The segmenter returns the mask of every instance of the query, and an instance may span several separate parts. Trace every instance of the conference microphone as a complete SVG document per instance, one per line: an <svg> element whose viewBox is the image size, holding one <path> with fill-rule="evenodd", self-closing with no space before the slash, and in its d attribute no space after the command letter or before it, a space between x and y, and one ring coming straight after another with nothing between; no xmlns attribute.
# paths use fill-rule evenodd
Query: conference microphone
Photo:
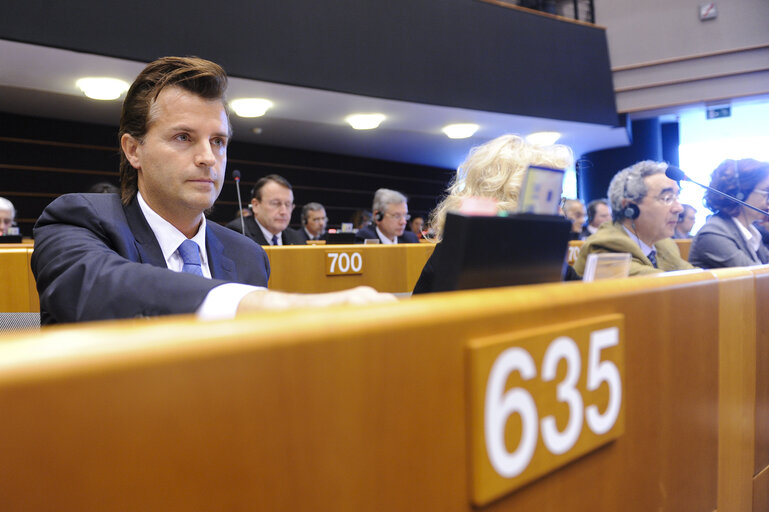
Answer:
<svg viewBox="0 0 769 512"><path fill-rule="evenodd" d="M243 211L242 205L239 184L241 175L239 170L234 170L232 174L234 180L235 180L237 190L237 194L239 209L239 213L242 233L245 237L245 228L243 214L242 209Z"/></svg>
<svg viewBox="0 0 769 512"><path fill-rule="evenodd" d="M665 173L667 177L675 181L688 181L722 196L764 215L769 217L769 212L760 209L750 205L730 195L708 186L695 181L688 177L680 168L668 164L668 167Z"/></svg>

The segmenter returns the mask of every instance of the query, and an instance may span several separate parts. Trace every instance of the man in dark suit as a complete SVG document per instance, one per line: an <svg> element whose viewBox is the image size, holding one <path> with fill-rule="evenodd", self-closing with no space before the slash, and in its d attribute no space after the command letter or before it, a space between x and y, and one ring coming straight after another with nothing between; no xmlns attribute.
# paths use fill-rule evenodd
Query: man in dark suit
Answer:
<svg viewBox="0 0 769 512"><path fill-rule="evenodd" d="M325 240L327 219L326 213L322 204L315 202L309 202L302 208L301 217L302 227L298 230L290 230L304 243L311 240Z"/></svg>
<svg viewBox="0 0 769 512"><path fill-rule="evenodd" d="M287 228L290 221L292 212L295 207L292 188L289 182L281 176L276 174L270 174L259 179L252 190L251 208L253 215L244 219L245 235L261 245L295 245L304 244L305 240L293 230ZM230 229L241 232L242 227L239 218L227 224Z"/></svg>
<svg viewBox="0 0 769 512"><path fill-rule="evenodd" d="M119 131L121 151L121 194L71 194L60 197L45 209L35 228L36 241L32 261L41 303L41 320L43 324L194 312L204 318L232 317L235 313L259 309L386 300L393 300L366 287L332 294L300 295L266 291L270 265L260 245L206 220L203 212L212 206L222 188L228 144L231 131L223 96L228 80L221 67L204 59L167 57L149 64L139 75L125 97Z"/></svg>
<svg viewBox="0 0 769 512"><path fill-rule="evenodd" d="M372 207L373 217L373 224L360 229L356 234L356 239L363 241L370 239L377 239L383 244L412 243L420 243L415 234L405 229L409 219L407 199L403 194L394 190L381 188L376 191Z"/></svg>

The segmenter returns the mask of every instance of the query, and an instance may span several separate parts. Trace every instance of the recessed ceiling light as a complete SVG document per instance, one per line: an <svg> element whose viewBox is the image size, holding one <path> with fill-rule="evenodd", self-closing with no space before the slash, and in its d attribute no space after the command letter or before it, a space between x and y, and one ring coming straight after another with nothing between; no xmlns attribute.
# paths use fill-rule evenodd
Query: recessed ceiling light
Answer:
<svg viewBox="0 0 769 512"><path fill-rule="evenodd" d="M444 126L442 130L450 139L462 139L471 137L479 129L479 125L471 123L461 123L459 124L452 124Z"/></svg>
<svg viewBox="0 0 769 512"><path fill-rule="evenodd" d="M119 98L129 87L128 83L122 80L108 77L85 77L77 80L76 85L88 98L99 100L113 100Z"/></svg>
<svg viewBox="0 0 769 512"><path fill-rule="evenodd" d="M239 99L236 99L230 102L230 105L233 110L238 116L243 117L250 118L263 116L266 112L269 109L273 106L273 102L264 98L243 98Z"/></svg>
<svg viewBox="0 0 769 512"><path fill-rule="evenodd" d="M553 131L545 131L541 132L536 132L530 134L524 139L531 144L541 146L547 146L555 144L556 141L560 139L561 133Z"/></svg>
<svg viewBox="0 0 769 512"><path fill-rule="evenodd" d="M346 117L345 120L351 127L357 130L364 130L375 129L383 122L386 117L385 115L378 113L373 113L369 114L356 114Z"/></svg>

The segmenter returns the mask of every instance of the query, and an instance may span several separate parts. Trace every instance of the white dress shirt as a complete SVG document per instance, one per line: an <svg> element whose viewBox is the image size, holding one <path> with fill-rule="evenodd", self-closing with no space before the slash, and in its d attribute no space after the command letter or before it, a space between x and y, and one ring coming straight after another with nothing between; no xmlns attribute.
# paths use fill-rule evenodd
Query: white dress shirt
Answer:
<svg viewBox="0 0 769 512"><path fill-rule="evenodd" d="M265 289L260 287L238 283L227 283L218 286L209 291L201 305L196 312L198 318L208 320L234 318L239 304L243 297L252 291ZM183 265L183 261L177 249L186 238L184 234L150 208L139 191L136 196L142 212L158 242L167 265L170 270L181 272ZM195 236L191 239L198 245L203 276L210 279L211 275L206 249L206 219L203 215L201 223Z"/></svg>

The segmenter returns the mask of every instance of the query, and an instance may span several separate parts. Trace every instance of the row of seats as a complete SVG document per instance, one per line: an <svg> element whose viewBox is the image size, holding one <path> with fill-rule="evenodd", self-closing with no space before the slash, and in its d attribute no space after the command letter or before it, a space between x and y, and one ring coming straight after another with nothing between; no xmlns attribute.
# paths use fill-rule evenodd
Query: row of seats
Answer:
<svg viewBox="0 0 769 512"><path fill-rule="evenodd" d="M769 266L705 271L698 270L631 279L549 284L419 296L399 303L250 315L226 322L198 322L191 316L52 328L36 334L0 339L0 445L0 494L7 510L200 510L216 508L259 510L487 510L760 511L769 509L769 318L757 309L769 299ZM519 476L500 476L522 460L527 463ZM597 420L614 415L608 428ZM614 344L598 342L613 332ZM495 449L502 462L489 462Z"/></svg>

